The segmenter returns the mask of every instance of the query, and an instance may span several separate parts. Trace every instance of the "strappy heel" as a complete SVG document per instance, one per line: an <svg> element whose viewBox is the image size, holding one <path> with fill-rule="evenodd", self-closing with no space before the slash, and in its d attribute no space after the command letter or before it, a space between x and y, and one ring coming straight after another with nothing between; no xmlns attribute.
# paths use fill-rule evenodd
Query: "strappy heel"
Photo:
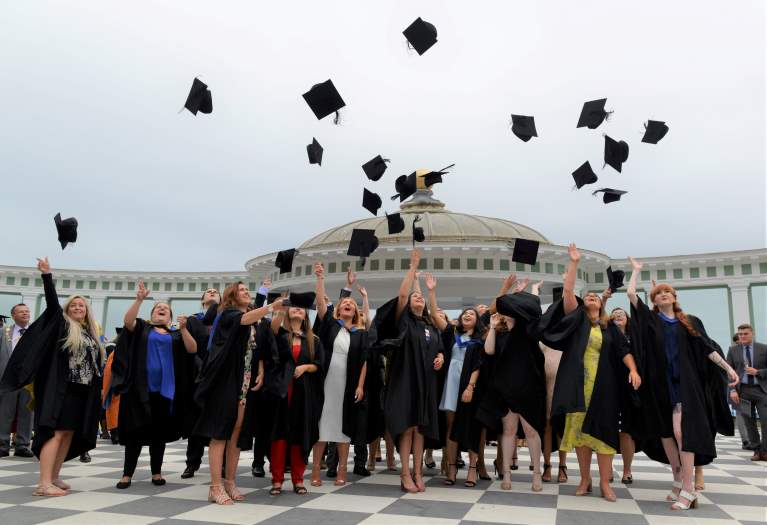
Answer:
<svg viewBox="0 0 767 525"><path fill-rule="evenodd" d="M567 468L565 465L560 465L558 468L558 475L557 482L560 483L565 483L568 481Z"/></svg>
<svg viewBox="0 0 767 525"><path fill-rule="evenodd" d="M532 480L531 489L534 492L540 492L543 490L542 481L542 476L540 472L534 472L532 476ZM536 485L536 477L538 482Z"/></svg>
<svg viewBox="0 0 767 525"><path fill-rule="evenodd" d="M320 477L321 473L319 466L315 467L313 467L311 473L311 479L310 483L312 487L313 486L317 487L322 485L322 481Z"/></svg>
<svg viewBox="0 0 767 525"><path fill-rule="evenodd" d="M422 474L415 474L414 476L414 480L413 480L416 486L418 492L425 492L425 483L424 483Z"/></svg>
<svg viewBox="0 0 767 525"><path fill-rule="evenodd" d="M71 489L70 485L59 478L56 479L51 482L54 486L62 490L67 491Z"/></svg>
<svg viewBox="0 0 767 525"><path fill-rule="evenodd" d="M234 480L223 480L223 485L226 492L233 501L243 501L245 498L239 491L236 486Z"/></svg>
<svg viewBox="0 0 767 525"><path fill-rule="evenodd" d="M669 502L676 502L678 498L678 495L681 491L683 486L681 481L673 481L672 487L673 485L673 487L672 491L666 496L666 501ZM675 492L673 489L679 489L679 492Z"/></svg>
<svg viewBox="0 0 767 525"><path fill-rule="evenodd" d="M282 491L282 486L280 485L275 486L273 485L268 493L272 496L277 496L281 495Z"/></svg>
<svg viewBox="0 0 767 525"><path fill-rule="evenodd" d="M33 496L46 497L58 497L67 495L67 492L51 483L52 484L38 485L33 492Z"/></svg>
<svg viewBox="0 0 767 525"><path fill-rule="evenodd" d="M601 497L607 501L609 502L613 502L617 501L617 497L608 484L607 486L607 490L605 490L605 488L600 485L600 489Z"/></svg>
<svg viewBox="0 0 767 525"><path fill-rule="evenodd" d="M517 456L513 456L511 459L511 464L510 469L513 470L518 470L518 463L517 465L518 458Z"/></svg>
<svg viewBox="0 0 767 525"><path fill-rule="evenodd" d="M450 473L450 467L456 467L456 464L448 464L447 467L446 478L443 482L444 485L451 486L455 485L456 481L457 473L457 467L455 473L451 478Z"/></svg>
<svg viewBox="0 0 767 525"><path fill-rule="evenodd" d="M698 502L698 495L695 493L690 493L683 489L679 493L677 501L672 504L671 507L672 510L687 510L697 508ZM680 498L684 498L689 502L686 504L681 502Z"/></svg>
<svg viewBox="0 0 767 525"><path fill-rule="evenodd" d="M400 475L401 481L401 490L404 492L413 493L417 493L418 489L411 477ZM414 483L413 484L412 488L408 486L406 488L404 481L407 479L410 483Z"/></svg>
<svg viewBox="0 0 767 525"><path fill-rule="evenodd" d="M469 475L472 469L477 470L477 466L470 466L468 467L467 478L465 482L464 481L464 486L470 488L472 488L476 486L477 482L468 479L468 475Z"/></svg>
<svg viewBox="0 0 767 525"><path fill-rule="evenodd" d="M551 482L551 471L552 465L548 464L544 464L544 470L542 476L542 482Z"/></svg>
<svg viewBox="0 0 767 525"><path fill-rule="evenodd" d="M509 473L509 481L502 481L500 486L501 490L507 491L511 490L512 486L511 479L511 470L506 470L508 471L504 471Z"/></svg>
<svg viewBox="0 0 767 525"><path fill-rule="evenodd" d="M221 485L211 485L209 489L208 501L214 503L218 505L233 505L234 502Z"/></svg>
<svg viewBox="0 0 767 525"><path fill-rule="evenodd" d="M583 496L587 494L592 492L592 481L589 481L589 482L585 489L583 489L579 486L576 490L575 492L575 496Z"/></svg>

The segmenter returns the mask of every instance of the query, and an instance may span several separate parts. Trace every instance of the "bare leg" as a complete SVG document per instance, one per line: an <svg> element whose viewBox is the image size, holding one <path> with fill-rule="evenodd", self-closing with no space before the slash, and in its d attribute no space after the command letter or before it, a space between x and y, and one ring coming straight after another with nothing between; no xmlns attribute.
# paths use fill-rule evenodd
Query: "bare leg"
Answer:
<svg viewBox="0 0 767 525"><path fill-rule="evenodd" d="M399 448L401 464L401 483L404 490L413 493L419 491L413 481L410 469L410 461L411 449L413 445L413 437L417 427L410 427L403 432L400 437L400 444Z"/></svg>
<svg viewBox="0 0 767 525"><path fill-rule="evenodd" d="M544 464L544 470L542 479L545 483L551 481L551 470L550 472L551 464L552 442L552 430L550 421L547 421L544 431L544 436L542 445L542 449Z"/></svg>
<svg viewBox="0 0 767 525"><path fill-rule="evenodd" d="M469 450L469 468L467 472L467 478L464 486L471 487L475 487L477 480L477 465L478 455L476 452Z"/></svg>
<svg viewBox="0 0 767 525"><path fill-rule="evenodd" d="M52 484L56 461L62 442L62 431L55 431L54 436L45 443L42 448L40 454L39 490L44 490L53 495L65 495L65 491L54 486Z"/></svg>
<svg viewBox="0 0 767 525"><path fill-rule="evenodd" d="M686 491L692 495L694 492L693 480L694 474L694 453L683 450L683 446L681 424L682 414L681 410L674 410L672 416L672 420L675 439L678 448L681 461L681 468L682 490ZM688 500L679 496L680 503L687 504Z"/></svg>
<svg viewBox="0 0 767 525"><path fill-rule="evenodd" d="M483 428L480 435L480 442L479 449L477 452L477 467L479 477L489 478L485 463L484 450L487 438L486 432L486 428Z"/></svg>
<svg viewBox="0 0 767 525"><path fill-rule="evenodd" d="M336 444L339 461L337 468L337 477L335 481L335 485L344 485L346 482L347 466L349 453L350 443L338 443Z"/></svg>
<svg viewBox="0 0 767 525"><path fill-rule="evenodd" d="M211 439L208 448L208 454L210 470L211 484L213 486L220 486L222 483L222 467L226 444L226 440L221 440Z"/></svg>
<svg viewBox="0 0 767 525"><path fill-rule="evenodd" d="M566 466L567 452L561 450L558 451L559 459L559 463L558 482L563 483L568 481L567 468Z"/></svg>
<svg viewBox="0 0 767 525"><path fill-rule="evenodd" d="M238 412L237 419L230 438L226 443L225 447L226 461L225 467L226 473L225 488L230 497L235 501L239 501L244 499L237 489L235 482L240 453L240 449L238 446L238 440L241 430L245 406L238 403Z"/></svg>
<svg viewBox="0 0 767 525"><path fill-rule="evenodd" d="M60 477L60 471L70 447L74 432L72 431L61 431L61 440L53 470L53 479L57 481Z"/></svg>
<svg viewBox="0 0 767 525"><path fill-rule="evenodd" d="M703 467L699 465L695 467L695 490L700 491L705 489L705 485L703 471Z"/></svg>
<svg viewBox="0 0 767 525"><path fill-rule="evenodd" d="M424 435L418 431L418 429L414 427L413 434L413 465L414 481L419 492L425 492L425 487L422 475L423 458L424 448Z"/></svg>
<svg viewBox="0 0 767 525"><path fill-rule="evenodd" d="M511 476L510 463L516 448L516 436L519 419L519 415L510 411L502 418L503 432L501 440L502 455L502 470L503 480L501 486L503 490L511 490Z"/></svg>
<svg viewBox="0 0 767 525"><path fill-rule="evenodd" d="M540 459L541 457L541 441L539 433L521 416L519 418L521 422L528 446L531 458L533 469L533 474L532 491L538 491L542 490L541 479Z"/></svg>
<svg viewBox="0 0 767 525"><path fill-rule="evenodd" d="M456 464L457 446L457 442L450 439L452 429L455 418L455 412L451 411L445 411L446 421L446 433L447 437L444 452L446 459L446 477L445 484L449 485L453 485L455 482L457 474Z"/></svg>
<svg viewBox="0 0 767 525"><path fill-rule="evenodd" d="M635 444L633 439L630 434L624 433L620 433L620 450L623 461L623 468L622 481L632 476L631 466L632 464L635 451Z"/></svg>
<svg viewBox="0 0 767 525"><path fill-rule="evenodd" d="M375 471L376 462L376 458L380 453L380 438L376 438L369 444L368 459L367 469L372 472Z"/></svg>
<svg viewBox="0 0 767 525"><path fill-rule="evenodd" d="M600 488L602 496L605 500L613 502L616 501L616 497L610 485L610 479L612 474L613 458L613 454L603 454L597 453L597 460L600 478Z"/></svg>
<svg viewBox="0 0 767 525"><path fill-rule="evenodd" d="M388 430L385 431L384 438L386 453L387 468L394 470L396 466L395 450L394 441Z"/></svg>
<svg viewBox="0 0 767 525"><path fill-rule="evenodd" d="M321 486L322 483L320 475L321 469L321 460L325 450L326 442L319 441L313 446L312 453L312 460L311 483L312 486Z"/></svg>
<svg viewBox="0 0 767 525"><path fill-rule="evenodd" d="M578 487L576 490L576 496L581 496L591 491L592 482L591 478L590 467L592 455L592 451L591 447L579 446L576 449L576 455L578 460L580 475L580 482Z"/></svg>

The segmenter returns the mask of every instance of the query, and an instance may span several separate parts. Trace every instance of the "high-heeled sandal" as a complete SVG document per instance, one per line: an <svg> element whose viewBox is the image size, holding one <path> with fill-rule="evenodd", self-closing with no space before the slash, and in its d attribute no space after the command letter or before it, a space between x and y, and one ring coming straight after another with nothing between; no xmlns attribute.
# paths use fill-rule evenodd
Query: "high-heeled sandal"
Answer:
<svg viewBox="0 0 767 525"><path fill-rule="evenodd" d="M335 486L342 486L346 484L346 476L347 472L345 464L344 466L343 466L337 470L337 474L336 479L334 483Z"/></svg>
<svg viewBox="0 0 767 525"><path fill-rule="evenodd" d="M705 489L705 485L703 473L702 469L695 468L695 472L694 487L696 492L701 491Z"/></svg>
<svg viewBox="0 0 767 525"><path fill-rule="evenodd" d="M320 477L321 473L319 466L315 467L313 465L310 477L311 481L310 482L311 485L317 487L322 485L322 481Z"/></svg>
<svg viewBox="0 0 767 525"><path fill-rule="evenodd" d="M545 482L551 482L551 471L552 465L548 464L544 464L544 470L542 476L542 481Z"/></svg>
<svg viewBox="0 0 767 525"><path fill-rule="evenodd" d="M304 485L294 485L293 488L293 492L298 495L304 495L308 493L308 491Z"/></svg>
<svg viewBox="0 0 767 525"><path fill-rule="evenodd" d="M464 487L472 488L476 486L476 481L469 480L468 477L471 472L472 469L477 470L477 466L469 466L468 469L467 474L467 478L464 483Z"/></svg>
<svg viewBox="0 0 767 525"><path fill-rule="evenodd" d="M509 476L509 480L507 483L505 480L501 482L500 486L501 490L507 491L511 490L512 486L511 477L511 470L508 470Z"/></svg>
<svg viewBox="0 0 767 525"><path fill-rule="evenodd" d="M62 490L67 491L71 489L70 485L59 478L58 478L54 480L53 479L52 484Z"/></svg>
<svg viewBox="0 0 767 525"><path fill-rule="evenodd" d="M677 501L672 504L671 507L672 510L688 510L691 508L697 508L698 504L698 495L695 493L690 493L683 489L679 493ZM685 499L689 502L685 504L681 502L681 498Z"/></svg>
<svg viewBox="0 0 767 525"><path fill-rule="evenodd" d="M236 486L234 480L223 480L223 485L226 492L233 501L243 501L245 498L239 491Z"/></svg>
<svg viewBox="0 0 767 525"><path fill-rule="evenodd" d="M478 476L479 480L487 481L491 481L492 479L487 472L484 464L482 464L483 468L482 470L478 469Z"/></svg>
<svg viewBox="0 0 767 525"><path fill-rule="evenodd" d="M222 485L211 485L209 489L208 500L210 502L215 503L218 505L233 505L234 502L224 489Z"/></svg>
<svg viewBox="0 0 767 525"><path fill-rule="evenodd" d="M498 480L502 480L502 472L499 470L497 460L498 459L494 460L493 459L494 474Z"/></svg>
<svg viewBox="0 0 767 525"><path fill-rule="evenodd" d="M280 485L278 486L272 486L269 492L270 496L277 496L281 495L282 490L282 486Z"/></svg>
<svg viewBox="0 0 767 525"><path fill-rule="evenodd" d="M626 484L632 484L633 482L633 476L631 475L627 475L629 476L623 476L621 480L621 483Z"/></svg>
<svg viewBox="0 0 767 525"><path fill-rule="evenodd" d="M401 489L403 492L412 493L416 493L418 492L418 488L413 480L413 479L408 476L406 476L400 475L401 481ZM404 481L407 479L410 483L413 483L412 489L411 487L406 487Z"/></svg>
<svg viewBox="0 0 767 525"><path fill-rule="evenodd" d="M426 468L433 469L436 467L436 462L435 462L432 457L432 461L428 462L429 461L424 461L424 465Z"/></svg>
<svg viewBox="0 0 767 525"><path fill-rule="evenodd" d="M673 481L672 486L672 490L666 497L666 502L677 502L678 496L681 491L683 486L681 481ZM679 489L678 491L674 491L673 489Z"/></svg>
<svg viewBox="0 0 767 525"><path fill-rule="evenodd" d="M419 493L420 492L425 492L425 484L423 480L423 478L421 474L415 474L414 477L414 482Z"/></svg>
<svg viewBox="0 0 767 525"><path fill-rule="evenodd" d="M51 483L51 484L42 485L38 485L33 492L33 496L46 497L58 497L67 495L67 492Z"/></svg>
<svg viewBox="0 0 767 525"><path fill-rule="evenodd" d="M613 502L617 501L617 497L615 494L608 485L609 492L606 492L600 485L600 493L602 498L609 502Z"/></svg>
<svg viewBox="0 0 767 525"><path fill-rule="evenodd" d="M568 481L567 468L565 465L560 465L558 468L558 475L557 482L560 483L565 483Z"/></svg>
<svg viewBox="0 0 767 525"><path fill-rule="evenodd" d="M511 460L511 464L510 469L513 470L518 470L519 467L518 466L517 462L518 458L517 456L513 456Z"/></svg>
<svg viewBox="0 0 767 525"><path fill-rule="evenodd" d="M444 485L451 486L455 485L457 476L457 469L456 464L448 464L447 467L448 471L446 474L446 478L443 482ZM450 473L450 467L456 467L456 469L455 473L451 478Z"/></svg>
<svg viewBox="0 0 767 525"><path fill-rule="evenodd" d="M586 488L582 489L580 485L579 486L576 490L575 492L575 496L583 496L587 494L592 492L592 481L589 481L589 482Z"/></svg>
<svg viewBox="0 0 767 525"><path fill-rule="evenodd" d="M541 481L542 481L542 477L540 472L534 472L532 476L532 480L531 489L534 492L540 492L544 489L543 488ZM536 476L538 479L538 483L536 486Z"/></svg>

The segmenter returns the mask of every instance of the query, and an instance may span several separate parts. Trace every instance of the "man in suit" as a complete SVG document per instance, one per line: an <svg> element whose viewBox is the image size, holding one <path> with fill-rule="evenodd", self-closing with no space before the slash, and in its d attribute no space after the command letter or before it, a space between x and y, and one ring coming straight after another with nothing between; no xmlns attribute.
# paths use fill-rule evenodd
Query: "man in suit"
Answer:
<svg viewBox="0 0 767 525"><path fill-rule="evenodd" d="M33 453L30 449L30 444L33 421L33 414L28 407L31 397L30 392L23 388L0 396L0 458L10 455L11 437L11 431L14 420L16 421L16 431L14 441L14 455L22 457L32 457ZM17 304L11 310L12 324L3 326L0 336L0 379L3 374L13 351L24 334L30 323L30 308L24 304Z"/></svg>
<svg viewBox="0 0 767 525"><path fill-rule="evenodd" d="M734 368L740 379L739 385L729 393L733 403L740 404L744 401L751 403L751 410L742 414L746 425L750 443L759 443L759 447L755 450L751 461L767 461L767 345L754 342L752 327L748 324L741 324L738 328L738 343L730 348L727 359L730 365ZM759 415L761 430L761 440L757 428L755 414Z"/></svg>

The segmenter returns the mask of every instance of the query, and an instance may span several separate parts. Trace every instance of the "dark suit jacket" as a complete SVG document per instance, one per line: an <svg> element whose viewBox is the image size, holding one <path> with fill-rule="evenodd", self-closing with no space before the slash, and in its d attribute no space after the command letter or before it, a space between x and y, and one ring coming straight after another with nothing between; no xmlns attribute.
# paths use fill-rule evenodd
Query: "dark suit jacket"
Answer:
<svg viewBox="0 0 767 525"><path fill-rule="evenodd" d="M758 370L757 376L760 388L767 394L767 345L755 341L752 345L753 367ZM727 357L727 361L735 370L739 378L741 378L746 365L743 345L737 344L730 347ZM738 391L740 391L740 385L738 385Z"/></svg>

